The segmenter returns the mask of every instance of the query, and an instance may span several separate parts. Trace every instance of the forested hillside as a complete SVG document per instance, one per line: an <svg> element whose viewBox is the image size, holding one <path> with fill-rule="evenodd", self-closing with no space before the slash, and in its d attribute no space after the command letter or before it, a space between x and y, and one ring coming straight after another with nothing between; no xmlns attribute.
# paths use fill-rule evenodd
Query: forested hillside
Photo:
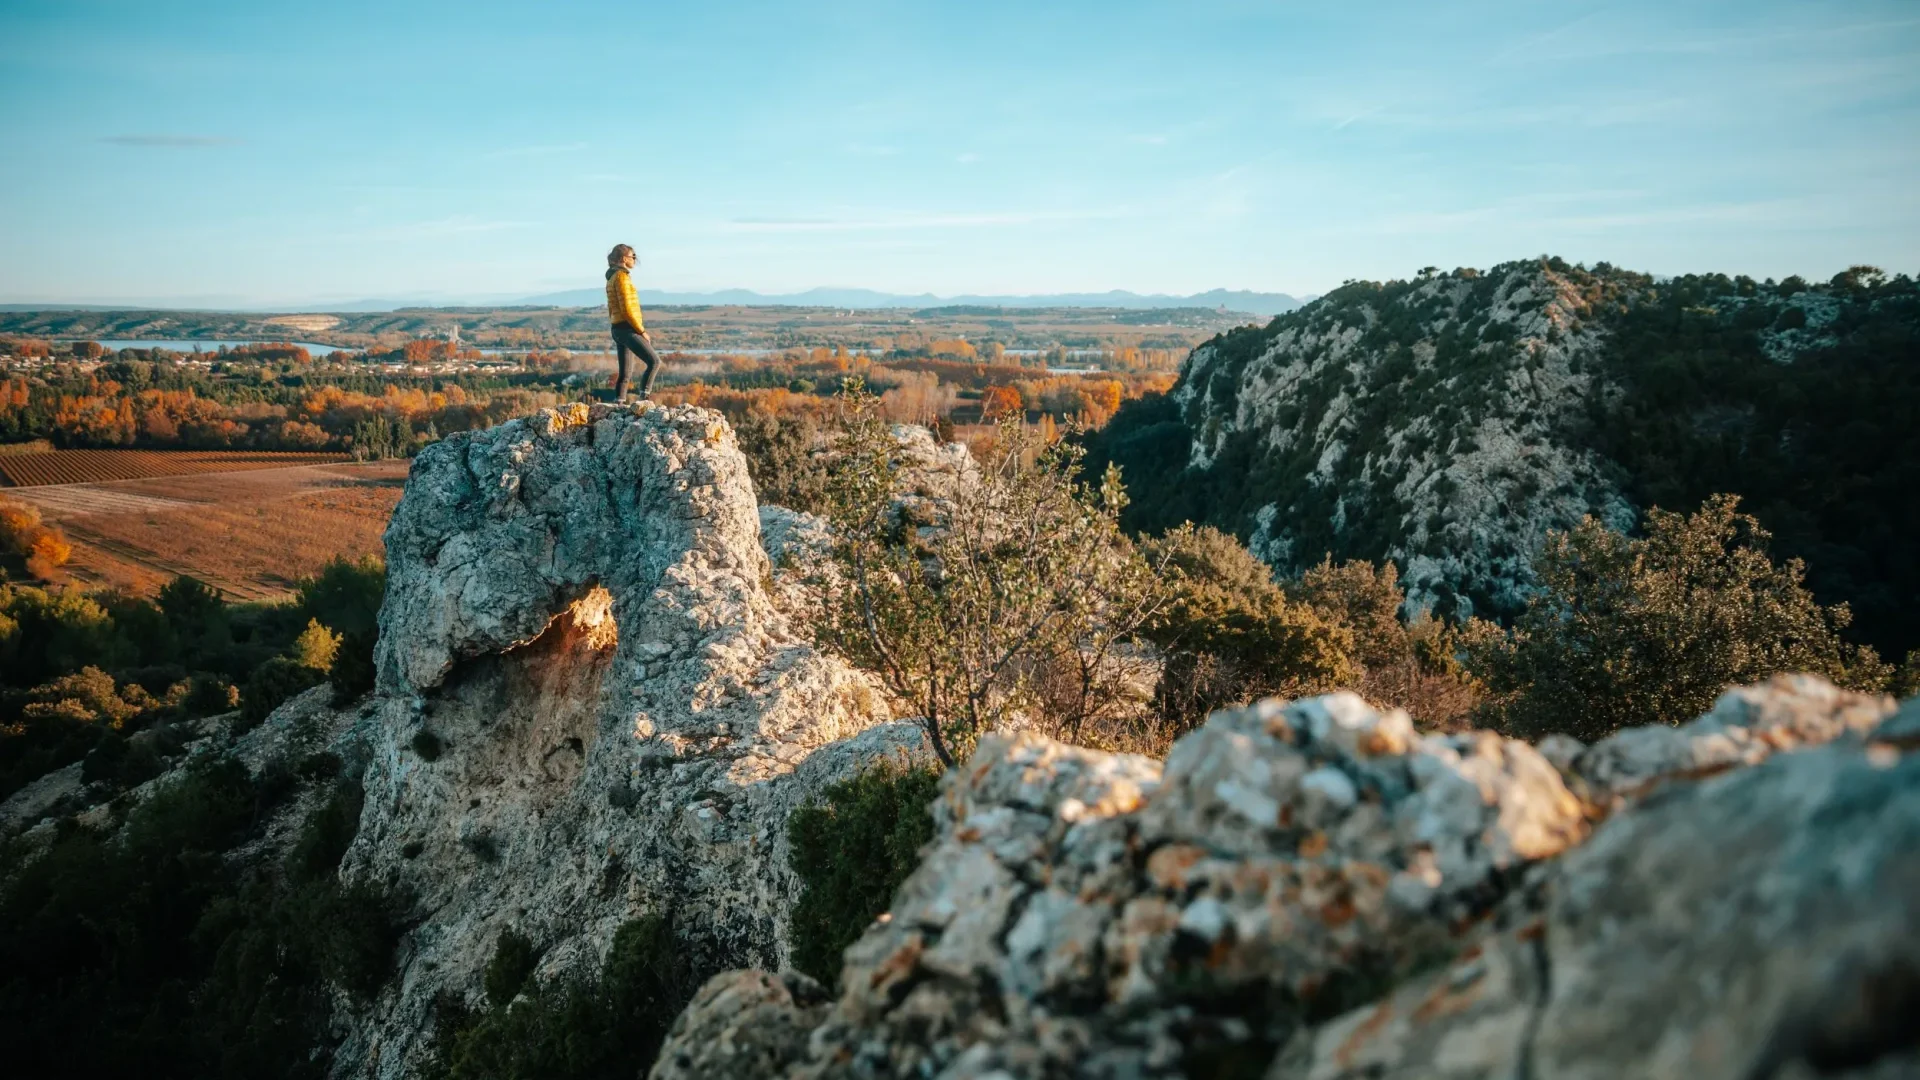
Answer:
<svg viewBox="0 0 1920 1080"><path fill-rule="evenodd" d="M1920 415L1920 286L1861 266L1820 285L1709 275L1660 280L1601 264L1589 269L1546 258L1383 283L1353 282L1301 310L1214 339L1193 352L1172 392L1130 403L1090 441L1090 465L1121 464L1132 496L1128 525L1153 532L1190 519L1233 530L1279 570L1294 574L1325 556L1395 560L1412 599L1449 613L1514 614L1530 585L1529 557L1549 529L1568 529L1588 514L1616 527L1631 527L1650 506L1690 512L1712 493L1731 493L1773 533L1776 554L1806 560L1808 582L1823 602L1851 605L1856 637L1897 658L1920 643L1911 613L1920 602Z"/></svg>

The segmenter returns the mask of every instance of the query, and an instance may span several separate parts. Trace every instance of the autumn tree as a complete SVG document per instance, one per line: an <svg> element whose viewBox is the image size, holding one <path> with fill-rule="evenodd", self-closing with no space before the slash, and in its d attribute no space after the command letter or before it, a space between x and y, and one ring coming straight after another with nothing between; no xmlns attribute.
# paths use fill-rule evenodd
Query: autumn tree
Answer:
<svg viewBox="0 0 1920 1080"><path fill-rule="evenodd" d="M857 383L843 397L845 413L826 505L835 530L832 571L815 579L828 598L815 630L822 645L877 674L893 695L920 717L937 758L949 765L969 754L979 735L1019 715L1035 719L1065 738L1101 727L1129 708L1120 652L1170 600L1161 575L1121 533L1117 516L1126 499L1115 471L1095 486L1076 481L1080 449L1065 440L1040 448L1016 418L1002 424L993 453L981 465L977 482L961 483L947 496L902 501L898 446L872 395Z"/></svg>
<svg viewBox="0 0 1920 1080"><path fill-rule="evenodd" d="M71 558L72 551L70 543L62 531L56 527L44 523L37 508L17 500L0 499L0 549L23 559L28 575L44 580L51 580Z"/></svg>
<svg viewBox="0 0 1920 1080"><path fill-rule="evenodd" d="M1024 405L1020 393L1011 386L992 386L983 391L981 409L982 419L990 421L1009 416L1016 416L1024 413Z"/></svg>

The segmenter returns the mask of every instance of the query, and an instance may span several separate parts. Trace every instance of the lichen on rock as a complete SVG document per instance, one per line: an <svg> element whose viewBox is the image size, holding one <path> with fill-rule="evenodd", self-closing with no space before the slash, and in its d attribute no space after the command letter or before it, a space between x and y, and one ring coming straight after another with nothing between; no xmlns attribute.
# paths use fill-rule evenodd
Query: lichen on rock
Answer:
<svg viewBox="0 0 1920 1080"><path fill-rule="evenodd" d="M848 950L832 1008L754 997L739 1023L812 1026L776 1066L756 1057L754 1075L794 1077L1523 1076L1527 1075L1741 1077L1916 1059L1904 1029L1920 964L1913 942L1920 820L1909 729L1887 699L1838 691L1816 680L1786 679L1730 693L1686 738L1690 744L1738 726L1783 754L1734 756L1710 775L1676 766L1615 790L1579 766L1608 759L1605 743L1556 763L1530 745L1484 732L1420 737L1399 713L1380 713L1349 694L1223 711L1178 743L1164 764L1070 747L1027 734L993 736L944 782L934 843L885 916ZM716 1047L733 1037L718 1000L741 975L724 976L666 1045L653 1076L689 1080L741 1075Z"/></svg>

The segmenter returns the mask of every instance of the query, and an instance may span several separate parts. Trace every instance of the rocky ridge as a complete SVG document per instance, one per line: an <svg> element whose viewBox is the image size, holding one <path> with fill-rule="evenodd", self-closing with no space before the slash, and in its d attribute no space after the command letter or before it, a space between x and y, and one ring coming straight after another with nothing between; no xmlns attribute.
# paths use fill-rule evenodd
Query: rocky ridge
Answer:
<svg viewBox="0 0 1920 1080"><path fill-rule="evenodd" d="M1432 276L1416 282L1401 295L1306 311L1276 326L1243 356L1223 341L1195 349L1173 394L1193 435L1187 467L1206 472L1232 457L1278 473L1268 491L1248 492L1247 521L1236 523L1257 555L1286 572L1298 572L1330 550L1385 541L1384 555L1401 563L1410 605L1454 607L1462 596L1478 596L1498 611L1520 607L1528 579L1526 559L1538 537L1592 514L1618 529L1632 527L1636 514L1599 457L1567 436L1580 426L1597 374L1594 359L1604 330L1594 315L1595 292L1539 264L1511 264L1480 276Z"/></svg>
<svg viewBox="0 0 1920 1080"><path fill-rule="evenodd" d="M800 600L761 547L761 521L746 468L723 418L707 409L578 405L443 440L420 454L386 534L388 581L377 654L379 685L361 729L368 751L362 824L341 873L410 897L421 920L403 940L398 976L352 1028L336 1057L336 1075L405 1076L418 1070L435 997L445 991L474 996L497 934L512 928L540 950L542 976L593 970L619 923L642 914L666 915L695 964L784 963L788 912L797 889L786 860L785 821L792 808L877 756L922 754L918 728L884 721L885 703L868 678L806 645L782 601Z"/></svg>
<svg viewBox="0 0 1920 1080"><path fill-rule="evenodd" d="M1075 748L1025 734L992 737L944 782L934 841L884 917L847 951L837 996L798 976L736 971L710 980L675 1026L652 1077L1154 1077L1895 1076L1920 1067L1909 1021L1919 988L1920 706L1841 691L1815 678L1783 677L1725 695L1710 714L1682 728L1628 730L1590 747L1562 738L1537 747L1485 732L1420 737L1401 713L1379 713L1349 694L1219 712L1160 763Z"/></svg>
<svg viewBox="0 0 1920 1080"><path fill-rule="evenodd" d="M1383 283L1354 282L1265 326L1234 330L1193 350L1169 396L1132 403L1090 441L1092 466L1120 463L1133 497L1128 526L1154 531L1191 518L1235 533L1283 575L1295 575L1329 555L1398 563L1410 606L1450 615L1512 615L1533 585L1529 561L1547 531L1569 529L1590 514L1613 529L1631 529L1647 505L1689 511L1710 493L1740 493L1789 554L1805 557L1815 590L1852 603L1863 632L1889 656L1903 655L1912 635L1899 629L1913 592L1903 571L1867 572L1860 567L1906 565L1904 542L1876 540L1875 513L1906 480L1905 424L1871 431L1876 450L1857 454L1838 432L1871 407L1902 415L1913 393L1905 373L1920 324L1920 290L1908 279L1851 271L1822 286L1706 275L1663 281L1601 264L1591 269L1544 258ZM1811 495L1842 483L1858 484L1858 497Z"/></svg>

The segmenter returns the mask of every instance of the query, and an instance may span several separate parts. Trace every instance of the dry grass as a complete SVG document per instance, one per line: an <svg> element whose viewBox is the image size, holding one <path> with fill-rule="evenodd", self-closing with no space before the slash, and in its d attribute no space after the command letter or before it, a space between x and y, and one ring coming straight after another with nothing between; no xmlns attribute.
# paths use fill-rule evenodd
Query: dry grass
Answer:
<svg viewBox="0 0 1920 1080"><path fill-rule="evenodd" d="M381 534L404 485L406 462L380 462L183 476L62 488L18 489L9 494L34 502L67 532L75 549L69 571L87 586L122 588L147 594L177 574L191 574L236 599L263 600L285 596L299 578L310 575L336 555L350 558L381 553Z"/></svg>

